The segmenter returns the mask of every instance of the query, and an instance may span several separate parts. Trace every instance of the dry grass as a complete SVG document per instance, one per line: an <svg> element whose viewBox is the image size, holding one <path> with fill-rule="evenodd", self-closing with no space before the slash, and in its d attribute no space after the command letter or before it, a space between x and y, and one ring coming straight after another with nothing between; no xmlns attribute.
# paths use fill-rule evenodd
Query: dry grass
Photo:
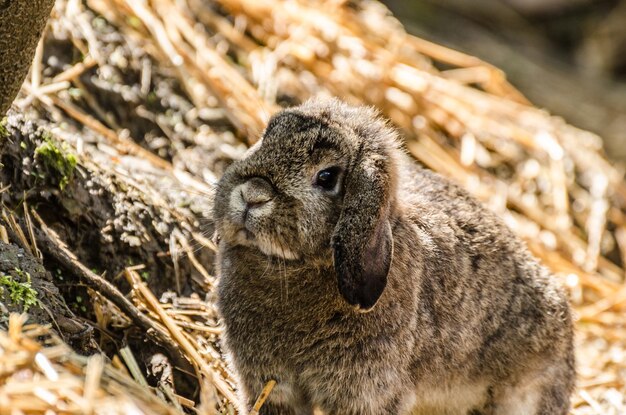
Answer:
<svg viewBox="0 0 626 415"><path fill-rule="evenodd" d="M87 358L73 354L70 348L57 337L46 327L24 325L25 318L15 314L10 317L8 331L0 331L0 378L4 381L0 393L0 413L12 414L53 413L75 414L104 413L132 414L147 413L173 414L179 413L174 406L168 404L152 393L151 389L136 382L125 372L105 363L102 355L95 355Z"/></svg>
<svg viewBox="0 0 626 415"><path fill-rule="evenodd" d="M196 110L216 108L223 112L237 138L252 144L281 100L298 102L317 95L335 95L351 102L375 105L403 131L408 151L425 165L455 180L499 214L569 289L577 312L578 388L573 398L573 414L626 414L626 331L623 315L626 309L625 263L626 259L626 186L622 172L604 158L599 137L573 127L528 103L499 70L477 59L408 35L379 3L335 0L323 5L315 1L219 0L214 4L199 0L85 0L58 0L48 37L64 33L85 58L50 79L41 73L46 65L36 64L17 104L24 109L34 105L51 113L52 125L63 130L63 122L71 120L98 137L98 145L90 152L105 160L111 153L139 157L193 190L205 186L200 176L154 154L105 115L93 116L67 93L70 87L85 91L79 78L84 72L113 65L124 66L101 53L102 42L90 11L98 13L133 46L151 59L126 65L142 68L139 89L150 74L150 64L162 68L177 81ZM175 390L160 389L161 401L137 386L97 358L75 360L57 352L64 347L44 329L23 329L18 319L12 319L12 332L0 334L2 378L6 380L0 391L0 406L15 405L36 412L49 408L100 409L109 403L121 414L131 407L141 412L176 412L180 406L196 405L206 413L232 411L233 383L213 345L219 334L211 304L195 299L163 304L156 300L132 269L125 271L137 306L164 331L194 366L201 380L201 403L176 398ZM198 325L187 313L206 314L207 325ZM44 349L33 341L42 332L52 347ZM54 370L38 366L37 356L44 356ZM92 97L91 112L98 114L98 97ZM50 376L59 376L64 382L51 382ZM173 141L177 134L163 130ZM127 394L120 387L135 389Z"/></svg>

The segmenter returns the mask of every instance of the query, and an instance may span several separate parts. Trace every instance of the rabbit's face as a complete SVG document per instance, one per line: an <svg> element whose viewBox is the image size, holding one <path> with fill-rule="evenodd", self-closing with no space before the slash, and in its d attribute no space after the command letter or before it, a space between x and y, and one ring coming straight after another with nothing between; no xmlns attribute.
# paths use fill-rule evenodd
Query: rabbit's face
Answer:
<svg viewBox="0 0 626 415"><path fill-rule="evenodd" d="M393 241L390 220L395 204L397 146L394 132L369 109L351 107L336 100L322 102L312 101L294 109L283 111L272 118L260 143L253 147L245 158L229 167L218 185L214 210L217 233L228 246L242 245L256 249L266 255L287 260L300 260L321 265L332 265L337 275L339 291L348 302L363 310L371 308L379 298L385 286L393 252Z"/></svg>
<svg viewBox="0 0 626 415"><path fill-rule="evenodd" d="M266 255L291 260L315 257L325 258L330 262L331 237L340 214L343 197L343 180L351 163L352 143L341 131L312 117L290 112L281 114L272 120L265 133L261 144L252 150L245 159L235 163L227 170L218 187L215 210L218 232L223 240L232 245L243 245L256 248Z"/></svg>

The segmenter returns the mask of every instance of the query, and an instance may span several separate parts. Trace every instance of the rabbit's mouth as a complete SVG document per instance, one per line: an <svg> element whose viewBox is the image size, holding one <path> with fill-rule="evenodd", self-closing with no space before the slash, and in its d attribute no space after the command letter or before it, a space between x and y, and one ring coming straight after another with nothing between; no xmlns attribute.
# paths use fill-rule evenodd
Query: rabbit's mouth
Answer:
<svg viewBox="0 0 626 415"><path fill-rule="evenodd" d="M235 232L235 243L241 245L256 248L264 254L268 256L280 258L284 260L297 260L301 257L293 251L263 233L256 233L244 227Z"/></svg>

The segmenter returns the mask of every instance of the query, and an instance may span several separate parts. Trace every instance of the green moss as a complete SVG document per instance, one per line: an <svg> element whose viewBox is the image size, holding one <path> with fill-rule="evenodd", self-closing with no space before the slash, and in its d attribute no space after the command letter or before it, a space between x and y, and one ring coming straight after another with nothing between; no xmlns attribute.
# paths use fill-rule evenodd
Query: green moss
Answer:
<svg viewBox="0 0 626 415"><path fill-rule="evenodd" d="M4 293L5 288L8 291L9 297L14 304L23 306L24 312L27 312L30 307L39 304L38 297L37 299L38 294L36 290L32 288L30 274L15 267L16 272L21 279L25 279L24 283L13 278L13 276L2 273L0 273L0 293Z"/></svg>
<svg viewBox="0 0 626 415"><path fill-rule="evenodd" d="M37 160L41 161L48 170L56 176L54 179L58 181L58 185L61 190L65 188L72 178L77 164L77 159L75 155L70 152L65 144L59 145L48 133L43 135L44 142L35 149L35 156Z"/></svg>
<svg viewBox="0 0 626 415"><path fill-rule="evenodd" d="M0 120L0 139L3 139L8 137L9 135L9 133L6 127L7 122L7 118L5 117Z"/></svg>

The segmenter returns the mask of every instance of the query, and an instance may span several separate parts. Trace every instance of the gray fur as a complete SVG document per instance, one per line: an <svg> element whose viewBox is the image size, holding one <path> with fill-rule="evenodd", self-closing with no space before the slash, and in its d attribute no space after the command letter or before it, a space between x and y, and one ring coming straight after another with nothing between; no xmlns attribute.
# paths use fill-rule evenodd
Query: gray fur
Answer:
<svg viewBox="0 0 626 415"><path fill-rule="evenodd" d="M279 383L262 409L261 414L312 414L315 407L327 414L559 415L567 414L574 378L571 314L566 296L549 273L499 219L461 189L436 174L417 166L399 149L394 132L368 108L354 108L333 100L311 102L275 115L265 132L262 143L227 170L218 187L215 209L219 247L219 306L225 326L225 345L239 380L246 414L267 380L274 379ZM371 307L361 307L359 289L386 269L368 255L378 252L383 255L392 246L389 271L385 276L382 294ZM334 165L343 169L336 192L324 192L311 184L318 170ZM352 173L370 175L363 188L348 188L359 183ZM260 190L250 191L251 178L257 182ZM391 240L386 240L386 229L390 229Z"/></svg>

